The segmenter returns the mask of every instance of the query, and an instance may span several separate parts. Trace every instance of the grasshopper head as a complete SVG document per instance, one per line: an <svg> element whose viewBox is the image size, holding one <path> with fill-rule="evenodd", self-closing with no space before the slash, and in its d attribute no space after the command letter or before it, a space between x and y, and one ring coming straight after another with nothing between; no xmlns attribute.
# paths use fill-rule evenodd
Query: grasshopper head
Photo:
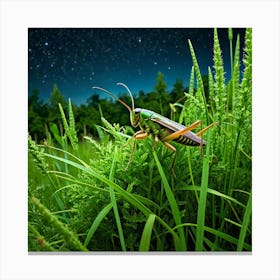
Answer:
<svg viewBox="0 0 280 280"><path fill-rule="evenodd" d="M130 118L131 124L133 127L137 127L139 124L139 122L141 110L140 108L135 108L137 109L132 110L130 114Z"/></svg>

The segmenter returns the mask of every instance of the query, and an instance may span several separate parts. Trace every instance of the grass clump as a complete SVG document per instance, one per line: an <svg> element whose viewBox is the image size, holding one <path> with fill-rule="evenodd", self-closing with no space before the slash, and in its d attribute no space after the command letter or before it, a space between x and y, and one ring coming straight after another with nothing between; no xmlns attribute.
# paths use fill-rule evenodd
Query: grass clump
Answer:
<svg viewBox="0 0 280 280"><path fill-rule="evenodd" d="M70 120L67 120L63 108L59 105L64 131L61 135L55 123L51 128L44 145L36 145L29 136L29 250L67 251L71 250L90 251L251 251L251 212L252 208L251 181L251 161L252 67L252 29L246 29L245 45L243 61L244 70L241 74L240 49L240 40L237 36L235 49L231 61L231 79L227 84L224 75L223 59L218 36L218 30L214 29L213 49L214 69L208 68L207 88L201 74L197 57L190 41L188 42L193 63L190 77L189 90L185 95L184 104L174 103L181 110L175 121L188 125L200 118L206 126L213 122L219 123L204 134L207 143L202 156L199 148L187 147L174 143L178 153L175 166L176 180L170 170L173 154L160 143L155 147L151 137L138 142L127 173L125 170L130 157L132 145L127 143L131 136L131 128L113 124L102 118L103 125L96 126L99 141L87 136L79 143L76 135L74 114L70 100L68 106ZM229 29L229 43L233 42L231 31Z"/></svg>

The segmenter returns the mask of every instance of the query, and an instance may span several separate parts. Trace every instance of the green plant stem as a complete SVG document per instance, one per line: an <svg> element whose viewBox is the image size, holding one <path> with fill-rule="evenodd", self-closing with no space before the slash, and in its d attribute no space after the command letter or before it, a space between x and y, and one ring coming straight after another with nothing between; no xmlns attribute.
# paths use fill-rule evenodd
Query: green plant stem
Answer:
<svg viewBox="0 0 280 280"><path fill-rule="evenodd" d="M203 159L203 168L202 172L201 189L199 198L199 202L197 216L197 224L196 239L195 250L198 251L202 251L203 247L204 231L205 216L207 197L208 186L209 170L209 156L210 150L211 136L212 132L211 129L208 133L206 150L206 154L204 158Z"/></svg>
<svg viewBox="0 0 280 280"><path fill-rule="evenodd" d="M178 206L175 198L170 187L163 169L160 163L157 155L154 149L153 151L153 155L160 174L162 179L162 181L166 196L168 200L176 225L182 224L181 223L181 218ZM185 251L186 249L186 243L185 239L184 232L181 228L179 231L180 240L180 244L175 240L176 251L177 250L181 250Z"/></svg>
<svg viewBox="0 0 280 280"><path fill-rule="evenodd" d="M63 223L59 221L57 217L54 215L42 204L40 202L37 198L33 197L32 202L40 212L48 221L65 239L73 248L74 250L83 251L87 251L87 248L84 247L76 237L73 232L68 229Z"/></svg>

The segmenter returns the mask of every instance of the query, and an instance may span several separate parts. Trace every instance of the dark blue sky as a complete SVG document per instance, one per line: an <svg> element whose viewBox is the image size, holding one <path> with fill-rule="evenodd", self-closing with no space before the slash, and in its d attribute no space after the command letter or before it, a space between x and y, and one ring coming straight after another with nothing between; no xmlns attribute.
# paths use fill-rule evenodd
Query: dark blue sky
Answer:
<svg viewBox="0 0 280 280"><path fill-rule="evenodd" d="M41 99L47 101L55 83L66 98L70 97L73 103L78 104L84 103L94 92L91 86L100 86L117 94L121 91L124 92L122 88L116 86L116 82L124 82L135 95L141 90L148 92L152 91L156 83L156 78L159 71L163 73L169 91L173 88L176 79L183 79L184 86L188 86L189 79L192 63L187 39L190 39L194 48L202 74L207 74L208 65L213 69L213 29L207 28L98 28L30 28L28 36L28 70L29 95L34 88L39 90ZM223 56L225 69L227 73L226 78L230 77L230 69L228 29L217 29ZM234 29L234 47L237 33L241 35L241 51L243 47L245 29Z"/></svg>

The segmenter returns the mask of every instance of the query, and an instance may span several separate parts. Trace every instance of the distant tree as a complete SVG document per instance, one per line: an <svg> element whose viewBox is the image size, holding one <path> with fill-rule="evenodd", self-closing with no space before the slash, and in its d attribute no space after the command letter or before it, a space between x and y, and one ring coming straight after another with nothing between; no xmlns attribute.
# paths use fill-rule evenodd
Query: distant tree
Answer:
<svg viewBox="0 0 280 280"><path fill-rule="evenodd" d="M52 92L49 99L49 114L48 123L56 123L60 126L59 127L62 134L62 127L61 116L58 104L60 103L65 112L66 112L67 107L67 103L64 96L61 93L56 84L55 84Z"/></svg>
<svg viewBox="0 0 280 280"><path fill-rule="evenodd" d="M160 72L159 71L156 79L156 83L157 82L154 88L157 98L158 103L157 108L159 107L159 110L156 111L161 114L166 116L168 115L170 111L169 108L169 104L171 100L170 95L166 93L167 86L166 82L165 82L163 73Z"/></svg>
<svg viewBox="0 0 280 280"><path fill-rule="evenodd" d="M61 93L56 84L53 86L53 90L50 96L49 101L50 106L50 110L53 115L55 115L55 112L58 112L59 116L60 114L58 108L58 103L60 103L64 109L67 107L67 101L65 100L65 96Z"/></svg>
<svg viewBox="0 0 280 280"><path fill-rule="evenodd" d="M143 99L145 96L146 95L144 91L142 90L140 90L138 94L138 99Z"/></svg>
<svg viewBox="0 0 280 280"><path fill-rule="evenodd" d="M100 98L98 94L93 94L89 99L88 97L87 102L88 106L97 107L98 107L98 105L100 102Z"/></svg>
<svg viewBox="0 0 280 280"><path fill-rule="evenodd" d="M28 98L28 107L31 108L31 107L36 111L38 111L40 107L41 103L41 101L39 99L39 90L37 89L33 89L31 94Z"/></svg>
<svg viewBox="0 0 280 280"><path fill-rule="evenodd" d="M105 117L111 124L118 123L123 126L130 125L129 114L126 108L111 98L100 98L98 94L93 94L87 101L87 103L78 106L72 103L72 106L75 118L76 128L79 139L84 135L90 135L98 138L96 125L102 125L101 116ZM61 115L57 103L61 104L67 116L68 106L66 99L55 84L47 104L40 101L38 89L34 89L28 100L28 128L29 132L36 141L43 140L46 136L46 130L52 122L59 126L61 133L63 133ZM177 79L171 92L167 92L167 85L164 79L163 73L158 72L156 79L156 83L152 92L146 93L140 90L137 96L134 96L135 100L135 107L148 109L167 117L172 118L171 113L170 104L175 102L184 95L184 91L188 91L184 88L182 79ZM125 90L120 96L123 101L131 107L131 98ZM203 76L206 95L208 93L207 84L208 80ZM179 109L176 114L180 113Z"/></svg>
<svg viewBox="0 0 280 280"><path fill-rule="evenodd" d="M154 88L156 93L161 94L162 94L166 93L167 85L165 81L164 80L164 74L160 72L159 71L157 75L156 82L157 82Z"/></svg>
<svg viewBox="0 0 280 280"><path fill-rule="evenodd" d="M98 106L94 107L89 105L85 105L83 104L78 107L76 107L75 117L77 134L80 136L90 135L91 136L96 136L96 130L95 125L101 123L100 119L100 115L98 111Z"/></svg>
<svg viewBox="0 0 280 280"><path fill-rule="evenodd" d="M182 105L183 105L186 99L186 97L184 93L186 90L183 85L183 80L181 79L176 79L176 81L170 94L171 98L172 101L170 102L172 103L171 110L171 116L170 116L172 120L178 120L182 108L176 104L173 103L179 103Z"/></svg>
<svg viewBox="0 0 280 280"><path fill-rule="evenodd" d="M174 102L183 97L184 95L185 88L184 88L183 84L183 80L181 79L176 79L176 81L170 94L171 94L172 102Z"/></svg>
<svg viewBox="0 0 280 280"><path fill-rule="evenodd" d="M44 123L42 120L42 119L39 114L35 112L31 107L28 113L28 131L32 138L37 142L38 142L44 138Z"/></svg>
<svg viewBox="0 0 280 280"><path fill-rule="evenodd" d="M38 142L43 139L44 135L44 113L46 113L46 108L43 103L39 98L39 91L38 89L34 89L31 94L28 98L28 131L29 133L36 142Z"/></svg>

